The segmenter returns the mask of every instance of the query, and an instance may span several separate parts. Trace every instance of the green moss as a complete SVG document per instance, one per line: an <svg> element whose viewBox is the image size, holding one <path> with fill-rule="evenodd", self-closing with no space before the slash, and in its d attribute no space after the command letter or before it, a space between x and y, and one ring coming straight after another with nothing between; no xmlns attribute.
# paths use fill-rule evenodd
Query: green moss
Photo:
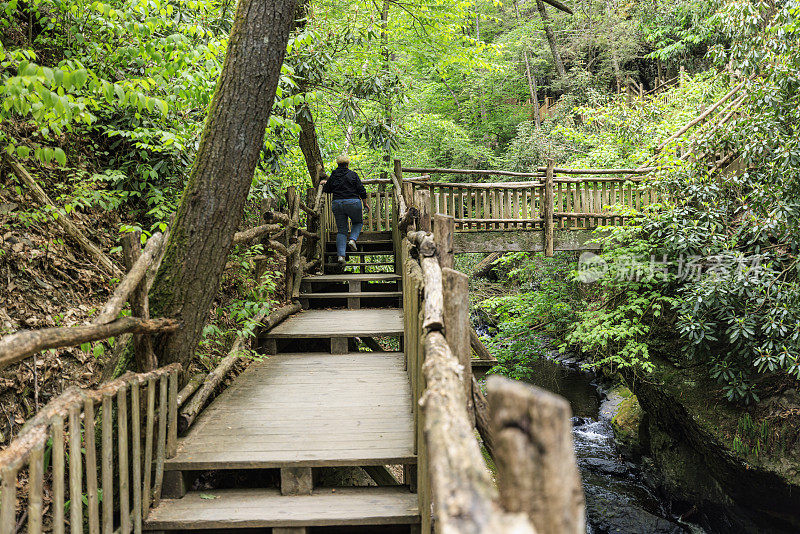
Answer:
<svg viewBox="0 0 800 534"><path fill-rule="evenodd" d="M626 446L637 446L639 439L639 430L643 415L643 412L637 398L631 394L630 390L626 389L628 393L627 397L620 403L618 412L613 418L611 422L616 437Z"/></svg>

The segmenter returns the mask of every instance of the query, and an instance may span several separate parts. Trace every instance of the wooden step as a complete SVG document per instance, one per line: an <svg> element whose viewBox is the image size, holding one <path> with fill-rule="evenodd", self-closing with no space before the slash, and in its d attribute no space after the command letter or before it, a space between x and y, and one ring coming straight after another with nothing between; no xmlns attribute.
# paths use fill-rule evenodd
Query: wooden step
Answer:
<svg viewBox="0 0 800 534"><path fill-rule="evenodd" d="M384 335L398 335L404 332L402 309L385 309L353 310L307 310L290 317L278 325L265 335L266 339L348 337L372 337Z"/></svg>
<svg viewBox="0 0 800 534"><path fill-rule="evenodd" d="M393 352L336 354L320 353L279 354L251 364L198 418L186 436L179 438L177 454L164 462L166 471L182 471L303 467L415 464L414 432L410 383L406 372L403 353Z"/></svg>
<svg viewBox="0 0 800 534"><path fill-rule="evenodd" d="M282 496L277 489L237 489L193 491L181 499L164 499L150 512L144 527L149 530L181 530L294 527L309 527L416 524L420 521L417 496L406 487L355 487L315 489L313 495Z"/></svg>
<svg viewBox="0 0 800 534"><path fill-rule="evenodd" d="M393 250L367 251L361 251L353 252L348 250L347 253L348 256L364 256L373 255L394 256L395 254ZM335 256L339 253L335 251L327 251L324 253L328 256Z"/></svg>
<svg viewBox="0 0 800 534"><path fill-rule="evenodd" d="M402 276L392 273L345 273L341 274L332 274L309 276L303 277L303 282L319 283L359 281L360 282L385 282L400 281Z"/></svg>
<svg viewBox="0 0 800 534"><path fill-rule="evenodd" d="M392 242L392 232L388 231L363 231L356 242L360 243ZM328 243L335 243L336 233L335 231L330 231L329 236Z"/></svg>
<svg viewBox="0 0 800 534"><path fill-rule="evenodd" d="M396 262L347 262L344 267L362 267L375 266L394 266ZM328 267L338 267L341 265L338 263L326 263L325 266Z"/></svg>
<svg viewBox="0 0 800 534"><path fill-rule="evenodd" d="M299 298L315 299L328 298L397 298L402 296L402 292L398 291L376 291L374 292L345 292L315 293L300 293Z"/></svg>

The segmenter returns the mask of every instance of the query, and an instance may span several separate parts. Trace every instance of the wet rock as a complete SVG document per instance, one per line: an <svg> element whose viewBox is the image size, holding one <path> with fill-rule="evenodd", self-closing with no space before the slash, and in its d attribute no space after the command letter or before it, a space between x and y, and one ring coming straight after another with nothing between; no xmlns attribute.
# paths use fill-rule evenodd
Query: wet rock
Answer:
<svg viewBox="0 0 800 534"><path fill-rule="evenodd" d="M578 461L580 467L586 469L590 470L596 473L609 475L624 476L628 471L628 466L616 461L599 458L583 458Z"/></svg>
<svg viewBox="0 0 800 534"><path fill-rule="evenodd" d="M631 503L621 501L613 495L591 494L587 491L586 502L588 522L593 534L637 534L641 533L656 534L682 534L686 531L678 524L657 516Z"/></svg>
<svg viewBox="0 0 800 534"><path fill-rule="evenodd" d="M643 413L638 401L636 397L632 395L623 400L618 406L617 412L612 418L611 423L615 433L615 437L627 454L635 456L639 456L642 449L640 438Z"/></svg>
<svg viewBox="0 0 800 534"><path fill-rule="evenodd" d="M635 393L645 413L643 443L655 474L648 477L661 495L674 502L682 502L698 508L698 517L710 518L700 523L712 533L732 532L755 533L797 533L800 529L800 450L789 447L775 451L762 450L761 454L744 456L735 452L732 444L737 422L742 415L741 409L728 403L717 394L718 386L700 369L680 368L664 358L652 358L657 367L647 380L629 381L635 384ZM773 406L764 401L764 409L789 410L780 403L794 400L784 394ZM720 517L730 522L720 528Z"/></svg>

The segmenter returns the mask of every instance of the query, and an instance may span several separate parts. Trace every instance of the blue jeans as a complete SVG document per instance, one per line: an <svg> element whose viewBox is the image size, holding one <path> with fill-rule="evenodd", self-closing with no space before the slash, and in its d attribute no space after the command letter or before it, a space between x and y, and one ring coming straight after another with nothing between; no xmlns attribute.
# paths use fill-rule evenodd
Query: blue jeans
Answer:
<svg viewBox="0 0 800 534"><path fill-rule="evenodd" d="M337 228L337 234L336 243L338 256L345 257L346 253L346 246L348 239L348 219L352 224L349 234L349 239L357 240L361 232L363 224L362 203L360 199L334 199L331 206Z"/></svg>

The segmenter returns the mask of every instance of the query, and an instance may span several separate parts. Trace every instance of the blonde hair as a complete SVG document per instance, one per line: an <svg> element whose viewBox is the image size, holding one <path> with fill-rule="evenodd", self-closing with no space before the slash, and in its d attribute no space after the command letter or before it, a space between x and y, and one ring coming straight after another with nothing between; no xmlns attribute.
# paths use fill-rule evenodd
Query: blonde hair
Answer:
<svg viewBox="0 0 800 534"><path fill-rule="evenodd" d="M351 162L350 161L349 157L346 155L341 155L337 157L336 161L338 165L347 165Z"/></svg>

